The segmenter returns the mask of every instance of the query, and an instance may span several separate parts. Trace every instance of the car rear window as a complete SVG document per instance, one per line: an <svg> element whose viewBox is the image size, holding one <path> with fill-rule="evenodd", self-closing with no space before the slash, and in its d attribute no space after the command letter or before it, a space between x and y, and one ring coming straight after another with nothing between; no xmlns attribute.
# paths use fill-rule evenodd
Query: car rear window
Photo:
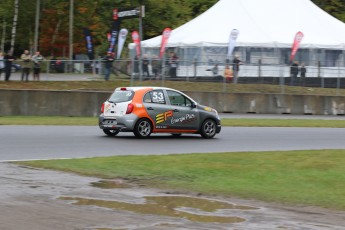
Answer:
<svg viewBox="0 0 345 230"><path fill-rule="evenodd" d="M118 90L120 91L115 91L108 100L109 101L115 103L126 102L132 100L133 96L134 96L134 92L133 91L123 90Z"/></svg>

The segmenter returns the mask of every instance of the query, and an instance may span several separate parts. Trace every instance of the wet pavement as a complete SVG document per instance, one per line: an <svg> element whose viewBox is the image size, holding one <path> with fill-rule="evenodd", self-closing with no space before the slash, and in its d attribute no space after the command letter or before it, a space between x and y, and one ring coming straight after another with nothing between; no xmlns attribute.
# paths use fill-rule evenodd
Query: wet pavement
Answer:
<svg viewBox="0 0 345 230"><path fill-rule="evenodd" d="M266 203L252 200L244 200L236 198L227 198L216 196L208 196L200 194L184 194L177 191L151 189L141 185L130 183L120 178L109 180L103 180L99 178L88 177L48 170L28 168L9 163L0 163L0 223L1 229L13 229L17 230L26 229L44 230L55 229L123 229L127 230L134 229L216 229L314 229L318 230L329 229L344 229L345 223L345 212L324 209L312 207L289 207L277 204Z"/></svg>

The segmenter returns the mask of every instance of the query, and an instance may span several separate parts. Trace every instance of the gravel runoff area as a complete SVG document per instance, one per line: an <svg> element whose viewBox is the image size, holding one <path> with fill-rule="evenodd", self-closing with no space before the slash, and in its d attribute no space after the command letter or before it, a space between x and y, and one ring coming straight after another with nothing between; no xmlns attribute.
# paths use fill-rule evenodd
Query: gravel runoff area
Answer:
<svg viewBox="0 0 345 230"><path fill-rule="evenodd" d="M111 182L120 186L105 189L94 185L100 182L100 178L86 177L67 173L24 167L9 163L0 163L0 207L1 211L0 220L0 229L6 229L25 230L29 229L42 230L57 229L61 230L80 229L185 229L303 229L344 229L345 223L345 212L305 206L292 207L279 204L268 203L252 200L244 200L236 198L229 198L199 194L185 194L170 190L160 190L147 188L142 185L127 183L120 179ZM207 202L210 206L216 201L229 205L218 210L205 210L201 207L188 207L188 203L175 208L173 202L162 204L157 204L151 201L146 202L150 197L162 197L196 199L199 204Z"/></svg>

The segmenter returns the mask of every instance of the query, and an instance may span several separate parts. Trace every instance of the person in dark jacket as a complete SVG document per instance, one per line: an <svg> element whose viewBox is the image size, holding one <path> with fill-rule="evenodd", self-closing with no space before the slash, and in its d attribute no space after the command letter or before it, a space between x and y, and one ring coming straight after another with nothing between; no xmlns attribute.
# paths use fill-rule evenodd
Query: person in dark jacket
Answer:
<svg viewBox="0 0 345 230"><path fill-rule="evenodd" d="M295 78L296 80L299 72L299 66L297 61L294 61L290 68L290 72L291 76L290 81L290 85L293 86L295 81Z"/></svg>
<svg viewBox="0 0 345 230"><path fill-rule="evenodd" d="M169 74L171 78L176 78L177 76L178 59L178 58L175 52L170 52L170 57L168 61L169 65Z"/></svg>
<svg viewBox="0 0 345 230"><path fill-rule="evenodd" d="M10 53L12 52L8 52L4 57L5 67L4 66L5 74L5 81L9 81L11 74L12 70L12 66L13 62L15 59L15 57Z"/></svg>
<svg viewBox="0 0 345 230"><path fill-rule="evenodd" d="M237 84L238 80L238 74L240 69L240 65L244 64L243 63L239 58L239 55L235 55L234 59L233 60L233 83L236 84Z"/></svg>
<svg viewBox="0 0 345 230"><path fill-rule="evenodd" d="M150 79L149 66L149 60L147 55L145 54L143 57L142 64L142 68L143 72L144 80L148 80Z"/></svg>
<svg viewBox="0 0 345 230"><path fill-rule="evenodd" d="M107 53L103 58L105 69L105 80L108 81L110 77L112 67L114 59L113 56L111 52L107 52Z"/></svg>
<svg viewBox="0 0 345 230"><path fill-rule="evenodd" d="M305 81L306 75L307 69L306 71L305 63L302 63L300 69L301 84L304 88L305 84Z"/></svg>

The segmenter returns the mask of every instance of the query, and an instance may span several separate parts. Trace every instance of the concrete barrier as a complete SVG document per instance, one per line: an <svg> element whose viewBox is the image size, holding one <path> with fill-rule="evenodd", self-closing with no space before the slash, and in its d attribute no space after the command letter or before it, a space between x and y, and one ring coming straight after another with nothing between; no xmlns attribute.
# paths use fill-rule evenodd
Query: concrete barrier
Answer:
<svg viewBox="0 0 345 230"><path fill-rule="evenodd" d="M242 93L203 92L202 92L184 92L200 103L215 108L220 112L237 113L277 114L300 114L323 115L345 115L345 96L339 96L296 95L278 94ZM110 96L111 92L58 91L36 90L0 90L0 116L10 116L14 115L33 116L97 116L100 112L101 104Z"/></svg>

